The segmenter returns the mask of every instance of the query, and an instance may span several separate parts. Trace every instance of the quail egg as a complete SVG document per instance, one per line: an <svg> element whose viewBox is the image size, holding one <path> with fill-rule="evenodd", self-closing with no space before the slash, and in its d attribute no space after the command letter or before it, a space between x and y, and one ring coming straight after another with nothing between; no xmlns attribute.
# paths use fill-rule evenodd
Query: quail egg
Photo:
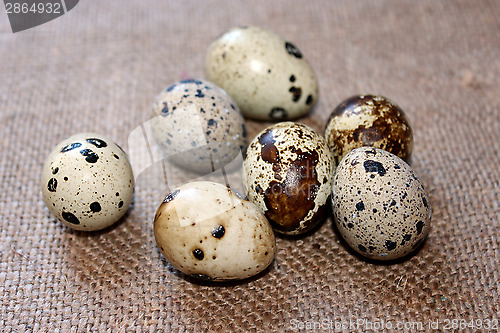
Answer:
<svg viewBox="0 0 500 333"><path fill-rule="evenodd" d="M337 168L333 182L332 199L332 205L336 225L340 233L349 245L360 254L369 258L381 260L389 260L401 258L409 254L417 248L427 236L430 228L431 209L427 192L408 164L395 155L384 150L372 147L355 148L343 158Z"/></svg>
<svg viewBox="0 0 500 333"><path fill-rule="evenodd" d="M153 118L151 124L153 135L160 148L172 162L188 170L200 173L208 173L217 170L233 161L246 147L246 141L247 133L243 118L236 103L224 90L212 83L204 80L189 79L181 81L170 86L159 95L153 109Z"/></svg>
<svg viewBox="0 0 500 333"><path fill-rule="evenodd" d="M279 121L296 119L307 114L316 102L318 98L318 83L314 71L304 57L302 53L293 43L270 31L254 26L245 26L231 29L216 39L209 47L205 63L205 72L208 79L220 86L232 96L242 111L244 116L258 120L268 120Z"/></svg>
<svg viewBox="0 0 500 333"><path fill-rule="evenodd" d="M332 113L326 126L325 133L325 138L330 148L333 152L337 164L342 158L353 149L365 146L370 146L383 149L392 153L407 161L411 155L413 144L413 134L408 120L402 109L397 105L385 97L372 95L358 95L349 98L342 102Z"/></svg>
<svg viewBox="0 0 500 333"><path fill-rule="evenodd" d="M328 199L331 193L332 181L335 168L332 154L322 136L306 125L293 122L281 122L268 127L258 134L249 145L243 165L243 181L249 199L257 205L265 214L275 231L292 235L304 233L318 224L324 214Z"/></svg>
<svg viewBox="0 0 500 333"><path fill-rule="evenodd" d="M42 171L41 184L43 198L50 212L58 219L67 226L77 230L91 231L103 229L113 224L125 214L132 200L134 189L134 179L131 167L126 154L116 143L101 135L93 133L80 133L60 142L50 154L47 159Z"/></svg>
<svg viewBox="0 0 500 333"><path fill-rule="evenodd" d="M225 185L207 181L195 181L178 187L168 194L157 210L154 222L154 231L156 242L164 257L176 268L186 274L200 279L216 281L248 278L266 269L274 258L276 253L275 238L271 226L260 210L251 202L241 199Z"/></svg>

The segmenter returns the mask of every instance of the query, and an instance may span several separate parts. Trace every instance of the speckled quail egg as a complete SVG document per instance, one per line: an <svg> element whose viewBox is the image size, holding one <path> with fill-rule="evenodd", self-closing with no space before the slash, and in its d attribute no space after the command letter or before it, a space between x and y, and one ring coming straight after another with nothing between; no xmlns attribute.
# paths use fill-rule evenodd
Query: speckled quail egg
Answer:
<svg viewBox="0 0 500 333"><path fill-rule="evenodd" d="M332 194L332 206L336 224L340 233L349 245L360 254L369 258L381 260L390 260L403 257L415 250L428 234L430 226L431 211L428 194L408 164L395 155L381 149L370 147L361 147L353 150L344 157L338 166L334 177Z"/></svg>
<svg viewBox="0 0 500 333"><path fill-rule="evenodd" d="M205 63L205 72L208 79L220 86L232 96L242 111L244 116L258 120L292 120L306 115L317 101L318 97L318 83L314 71L296 46L273 32L254 26L232 28L216 39L209 47Z"/></svg>
<svg viewBox="0 0 500 333"><path fill-rule="evenodd" d="M337 164L342 158L353 149L365 146L370 146L383 149L392 153L407 161L411 155L413 144L413 134L408 120L402 109L397 105L385 97L372 95L357 95L347 99L337 106L331 115L325 129L325 138L330 148L333 152Z"/></svg>
<svg viewBox="0 0 500 333"><path fill-rule="evenodd" d="M212 83L204 80L196 80L190 79L181 81L170 86L159 95L153 108L152 131L156 141L166 156L170 157L174 163L189 170L201 173L206 173L214 171L230 163L246 148L246 138L247 134L243 118L236 103L224 90Z"/></svg>
<svg viewBox="0 0 500 333"><path fill-rule="evenodd" d="M46 160L42 173L41 184L43 198L50 212L58 219L67 226L77 230L90 231L104 229L119 220L126 212L132 200L134 189L134 179L132 171L127 155L116 143L101 135L93 133L80 133L60 142L50 154Z"/></svg>
<svg viewBox="0 0 500 333"><path fill-rule="evenodd" d="M176 268L187 275L206 280L218 281L248 278L266 269L274 258L276 253L275 238L271 226L260 210L251 202L241 199L224 185L207 181L197 181L182 185L169 193L157 210L154 222L154 233L157 244L165 258Z"/></svg>
<svg viewBox="0 0 500 333"><path fill-rule="evenodd" d="M283 122L272 125L260 132L249 145L243 165L243 181L249 200L255 203L265 214L275 231L285 234L294 235L303 233L311 229L318 224L325 212L326 205L331 193L332 181L335 168L332 154L323 138L311 128L302 124L291 122Z"/></svg>

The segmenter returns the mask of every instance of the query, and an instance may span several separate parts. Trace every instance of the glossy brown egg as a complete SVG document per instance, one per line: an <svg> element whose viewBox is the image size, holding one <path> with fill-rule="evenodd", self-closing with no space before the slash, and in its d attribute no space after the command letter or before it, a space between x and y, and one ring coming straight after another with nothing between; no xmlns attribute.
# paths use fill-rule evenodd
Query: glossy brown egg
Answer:
<svg viewBox="0 0 500 333"><path fill-rule="evenodd" d="M327 201L331 194L332 181L335 169L332 154L323 138L311 128L302 124L291 122L280 122L265 129L254 138L248 148L246 158L243 165L243 177L248 199L257 205L265 214L274 230L282 234L295 235L304 233L315 227L321 220L325 213Z"/></svg>
<svg viewBox="0 0 500 333"><path fill-rule="evenodd" d="M336 163L338 164L342 158L352 150L359 147L368 146L383 149L395 155L408 162L410 156L412 151L413 141L413 134L408 120L402 109L397 105L385 97L372 95L357 95L347 99L337 106L331 115L325 129L325 138L329 147L333 152Z"/></svg>

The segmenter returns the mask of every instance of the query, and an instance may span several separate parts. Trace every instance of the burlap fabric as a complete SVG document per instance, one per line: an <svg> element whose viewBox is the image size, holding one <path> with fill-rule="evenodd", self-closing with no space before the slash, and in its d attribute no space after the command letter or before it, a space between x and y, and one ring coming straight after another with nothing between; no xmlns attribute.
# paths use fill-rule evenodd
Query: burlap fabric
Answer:
<svg viewBox="0 0 500 333"><path fill-rule="evenodd" d="M500 119L500 3L496 1L293 1L82 1L66 15L36 28L12 34L4 9L0 10L0 332L175 331L295 331L302 329L357 331L401 331L401 323L410 331L438 329L454 328L452 320L485 325L499 319ZM145 172L137 181L134 204L121 222L105 232L81 233L65 228L50 215L41 198L39 181L42 165L51 148L61 140L84 130L106 134L128 150L127 138L132 130L150 118L151 105L156 95L169 84L184 77L203 77L204 54L211 41L228 27L250 23L272 29L298 45L318 75L320 86L320 100L311 115L301 121L321 131L330 112L342 99L361 92L379 93L393 99L405 110L413 126L415 142L412 166L430 193L433 212L431 232L422 250L408 260L390 265L372 263L359 258L342 242L329 217L316 232L298 239L278 238L278 257L264 276L241 283L214 285L196 283L178 272L163 259L155 244L152 225L155 210L166 193L166 186L155 172ZM250 137L268 124L248 121Z"/></svg>

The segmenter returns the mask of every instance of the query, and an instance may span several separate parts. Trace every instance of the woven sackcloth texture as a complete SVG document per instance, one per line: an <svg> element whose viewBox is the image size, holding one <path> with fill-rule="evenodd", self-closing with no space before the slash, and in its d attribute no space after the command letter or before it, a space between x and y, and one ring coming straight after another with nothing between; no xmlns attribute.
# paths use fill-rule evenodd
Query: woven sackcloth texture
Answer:
<svg viewBox="0 0 500 333"><path fill-rule="evenodd" d="M299 1L107 1L83 1L60 18L28 30L13 34L3 5L0 11L0 332L103 332L308 331L419 331L444 330L475 319L475 327L469 326L464 331L478 331L479 324L492 328L500 313L499 281L500 245L500 1ZM413 127L415 141L411 166L429 192L433 212L431 233L419 252L406 260L388 265L363 260L345 245L329 217L315 232L296 239L277 237L278 257L264 275L240 283L218 284L198 283L175 270L162 256L155 244L152 223L156 209L168 191L162 173L153 167L138 177L133 205L121 222L106 230L92 233L77 232L63 226L50 214L43 201L39 184L43 162L54 146L64 138L83 131L102 133L129 150L128 135L151 117L151 105L160 91L181 78L203 78L206 47L223 31L237 25L257 25L275 31L298 46L319 76L320 100L308 117L298 120L322 132L331 110L342 100L357 93L376 93L389 97L404 109ZM247 121L250 138L270 123Z"/></svg>

